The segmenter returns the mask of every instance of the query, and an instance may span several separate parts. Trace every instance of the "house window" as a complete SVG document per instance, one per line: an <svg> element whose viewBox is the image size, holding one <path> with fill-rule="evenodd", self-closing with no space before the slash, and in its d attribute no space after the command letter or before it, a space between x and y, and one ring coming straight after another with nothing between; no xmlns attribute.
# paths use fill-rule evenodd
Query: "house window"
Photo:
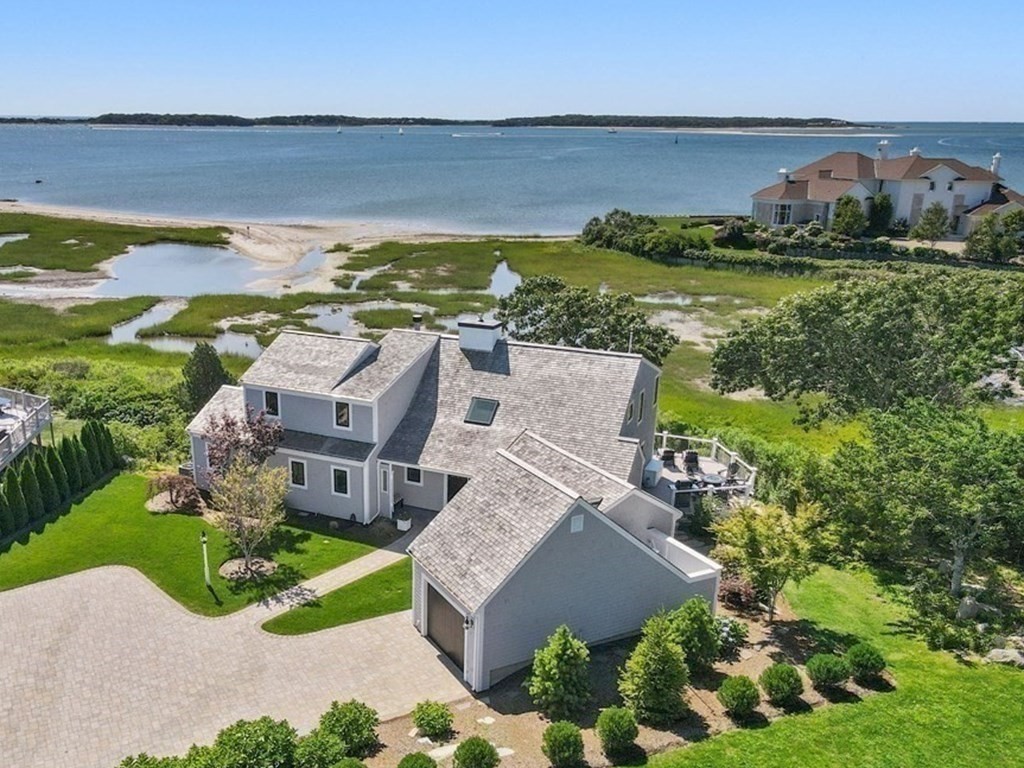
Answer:
<svg viewBox="0 0 1024 768"><path fill-rule="evenodd" d="M384 493L388 493L389 487L389 470L386 468L382 468L381 473L381 491Z"/></svg>
<svg viewBox="0 0 1024 768"><path fill-rule="evenodd" d="M631 399L629 403L627 411L627 422L632 422L634 414L634 405Z"/></svg>
<svg viewBox="0 0 1024 768"><path fill-rule="evenodd" d="M645 400L645 391L642 390L639 395L638 404L638 415L637 422L638 424L642 423L644 418Z"/></svg>
<svg viewBox="0 0 1024 768"><path fill-rule="evenodd" d="M406 483L414 485L423 485L421 469L416 467L405 467L405 477Z"/></svg>
<svg viewBox="0 0 1024 768"><path fill-rule="evenodd" d="M660 388L660 376L656 378L653 390L652 399L652 404L656 404L658 401L659 392Z"/></svg>
<svg viewBox="0 0 1024 768"><path fill-rule="evenodd" d="M582 514L572 516L570 523L570 532L574 534L577 533L582 532L584 525L584 515Z"/></svg>
<svg viewBox="0 0 1024 768"><path fill-rule="evenodd" d="M934 181L930 181L929 184L929 190L932 191L935 189L935 183Z"/></svg>
<svg viewBox="0 0 1024 768"><path fill-rule="evenodd" d="M351 428L350 417L350 404L343 402L336 402L334 407L335 415L335 427L347 429Z"/></svg>
<svg viewBox="0 0 1024 768"><path fill-rule="evenodd" d="M332 467L332 491L334 495L349 497L349 473L347 469L336 467Z"/></svg>
<svg viewBox="0 0 1024 768"><path fill-rule="evenodd" d="M776 204L773 209L772 224L778 226L788 225L791 220L791 204Z"/></svg>
<svg viewBox="0 0 1024 768"><path fill-rule="evenodd" d="M290 485L295 488L307 489L306 462L301 460L291 459L289 462Z"/></svg>
<svg viewBox="0 0 1024 768"><path fill-rule="evenodd" d="M277 417L280 415L279 400L279 395L277 392L269 391L264 391L264 409L267 415Z"/></svg>
<svg viewBox="0 0 1024 768"><path fill-rule="evenodd" d="M947 183L946 188L947 191L952 191L954 187L954 183L955 182L951 181Z"/></svg>
<svg viewBox="0 0 1024 768"><path fill-rule="evenodd" d="M477 397L472 397L469 409L464 420L467 423L488 426L492 424L497 408L499 404L497 400Z"/></svg>

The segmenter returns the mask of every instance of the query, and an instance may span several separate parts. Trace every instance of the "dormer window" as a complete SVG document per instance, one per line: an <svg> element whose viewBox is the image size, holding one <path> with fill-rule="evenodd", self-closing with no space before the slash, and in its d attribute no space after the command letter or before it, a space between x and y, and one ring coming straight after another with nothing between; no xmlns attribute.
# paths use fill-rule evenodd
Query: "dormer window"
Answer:
<svg viewBox="0 0 1024 768"><path fill-rule="evenodd" d="M935 188L935 182L933 181L929 181L929 190L934 192Z"/></svg>
<svg viewBox="0 0 1024 768"><path fill-rule="evenodd" d="M264 391L264 409L267 415L276 417L280 417L279 395L277 392L271 391Z"/></svg>
<svg viewBox="0 0 1024 768"><path fill-rule="evenodd" d="M468 411L464 420L467 423L485 426L490 426L494 420L495 414L499 404L497 400L477 397L473 397Z"/></svg>
<svg viewBox="0 0 1024 768"><path fill-rule="evenodd" d="M335 420L335 427L343 429L351 429L351 413L350 404L346 402L335 402L334 406Z"/></svg>

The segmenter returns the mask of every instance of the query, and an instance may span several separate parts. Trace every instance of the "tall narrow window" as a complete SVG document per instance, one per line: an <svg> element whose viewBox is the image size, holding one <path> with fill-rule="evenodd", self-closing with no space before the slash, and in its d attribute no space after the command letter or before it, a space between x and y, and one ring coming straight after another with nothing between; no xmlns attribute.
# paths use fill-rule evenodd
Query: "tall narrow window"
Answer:
<svg viewBox="0 0 1024 768"><path fill-rule="evenodd" d="M334 495L343 496L349 496L349 473L347 469L336 467L332 467L332 480L333 486L332 490Z"/></svg>
<svg viewBox="0 0 1024 768"><path fill-rule="evenodd" d="M645 402L645 391L641 390L638 400L638 415L637 422L638 424L642 423L644 418Z"/></svg>
<svg viewBox="0 0 1024 768"><path fill-rule="evenodd" d="M272 416L280 416L279 399L279 395L277 392L269 391L264 391L264 408L267 415Z"/></svg>
<svg viewBox="0 0 1024 768"><path fill-rule="evenodd" d="M350 419L351 413L349 403L341 402L335 402L335 425L339 428L349 429L351 426Z"/></svg>
<svg viewBox="0 0 1024 768"><path fill-rule="evenodd" d="M389 470L386 468L381 468L381 491L384 493L388 493L389 489Z"/></svg>
<svg viewBox="0 0 1024 768"><path fill-rule="evenodd" d="M292 487L305 489L307 487L306 472L306 462L295 459L291 459L289 463L290 477L290 484Z"/></svg>
<svg viewBox="0 0 1024 768"><path fill-rule="evenodd" d="M652 397L652 404L657 404L658 400L660 388L660 376L656 378L654 385Z"/></svg>

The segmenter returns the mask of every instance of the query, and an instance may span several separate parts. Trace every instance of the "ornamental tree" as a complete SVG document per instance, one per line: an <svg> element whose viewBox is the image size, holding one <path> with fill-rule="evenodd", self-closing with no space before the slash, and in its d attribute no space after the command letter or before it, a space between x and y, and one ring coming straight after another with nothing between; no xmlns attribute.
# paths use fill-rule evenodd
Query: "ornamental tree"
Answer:
<svg viewBox="0 0 1024 768"><path fill-rule="evenodd" d="M205 439L211 474L215 477L226 472L234 463L262 464L274 454L283 436L283 428L280 421L268 419L265 411L256 412L248 405L244 419L227 413L218 414L211 418L206 430Z"/></svg>
<svg viewBox="0 0 1024 768"><path fill-rule="evenodd" d="M265 465L236 461L231 464L226 472L217 475L211 486L212 501L216 511L215 524L243 556L247 570L252 571L252 559L259 546L266 541L275 529L285 518L284 500L288 490L287 472L284 468L272 468Z"/></svg>
<svg viewBox="0 0 1024 768"><path fill-rule="evenodd" d="M549 275L527 278L510 295L499 300L496 318L507 325L510 337L523 341L601 350L632 351L659 365L680 340L670 331L651 323L631 294L594 293L585 288L570 286L561 278Z"/></svg>
<svg viewBox="0 0 1024 768"><path fill-rule="evenodd" d="M795 518L779 506L759 504L755 502L738 508L728 517L712 525L718 542L712 554L727 568L739 572L746 577L765 598L768 608L768 622L773 622L777 597L787 582L801 580L815 570L810 555L810 547Z"/></svg>

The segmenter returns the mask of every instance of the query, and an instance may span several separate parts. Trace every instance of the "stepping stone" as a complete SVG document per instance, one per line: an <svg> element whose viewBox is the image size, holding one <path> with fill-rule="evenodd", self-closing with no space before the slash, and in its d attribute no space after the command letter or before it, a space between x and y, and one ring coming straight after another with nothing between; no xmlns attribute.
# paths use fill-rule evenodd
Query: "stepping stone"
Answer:
<svg viewBox="0 0 1024 768"><path fill-rule="evenodd" d="M509 757L515 754L515 751L509 748L497 748L497 752L500 758L504 758Z"/></svg>
<svg viewBox="0 0 1024 768"><path fill-rule="evenodd" d="M473 701L466 701L468 702L463 702L456 705L455 709L459 711L465 710L469 708L473 705Z"/></svg>
<svg viewBox="0 0 1024 768"><path fill-rule="evenodd" d="M456 750L458 745L457 744L453 744L440 747L430 750L427 754L436 760L444 759L452 756Z"/></svg>
<svg viewBox="0 0 1024 768"><path fill-rule="evenodd" d="M418 735L418 730L417 728L413 728L407 735L411 738L416 738Z"/></svg>
<svg viewBox="0 0 1024 768"><path fill-rule="evenodd" d="M490 716L487 716L482 718L478 718L477 721L478 723L486 725L493 725L496 719Z"/></svg>
<svg viewBox="0 0 1024 768"><path fill-rule="evenodd" d="M740 649L739 655L741 659L746 660L752 658L754 654L750 650L746 649Z"/></svg>
<svg viewBox="0 0 1024 768"><path fill-rule="evenodd" d="M427 745L431 745L433 744L432 740L428 737L421 737L417 739L417 743Z"/></svg>

